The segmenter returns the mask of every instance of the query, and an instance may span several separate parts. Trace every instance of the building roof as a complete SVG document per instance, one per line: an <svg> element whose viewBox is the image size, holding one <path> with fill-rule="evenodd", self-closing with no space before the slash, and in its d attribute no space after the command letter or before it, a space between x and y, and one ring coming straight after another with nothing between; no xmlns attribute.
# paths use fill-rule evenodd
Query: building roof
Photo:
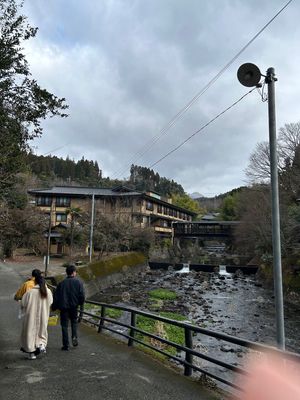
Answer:
<svg viewBox="0 0 300 400"><path fill-rule="evenodd" d="M123 190L119 187L115 189L105 188L80 187L75 186L53 186L55 187L44 189L32 189L27 192L35 195L53 195L84 196L93 196L91 195L100 196L124 196L128 195L133 196L142 194L136 191L125 188Z"/></svg>
<svg viewBox="0 0 300 400"><path fill-rule="evenodd" d="M149 195L149 194L133 190L124 186L119 186L115 188L95 188L89 187L67 186L56 186L46 189L34 189L28 190L29 194L38 196L40 195L49 196L53 196L60 195L58 196L81 197L86 197L94 195L97 197L107 196L108 197L122 197L126 196L130 197L135 196L141 196L146 199L160 204L185 213L192 216L196 215L196 213L192 211L186 209Z"/></svg>

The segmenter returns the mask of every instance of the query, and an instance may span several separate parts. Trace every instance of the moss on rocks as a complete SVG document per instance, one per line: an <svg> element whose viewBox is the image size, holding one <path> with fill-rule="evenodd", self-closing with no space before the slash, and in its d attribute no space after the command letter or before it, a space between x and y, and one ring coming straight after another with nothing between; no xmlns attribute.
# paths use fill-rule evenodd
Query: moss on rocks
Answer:
<svg viewBox="0 0 300 400"><path fill-rule="evenodd" d="M113 257L109 259L102 260L96 261L91 263L86 266L78 268L78 275L83 281L88 282L100 277L104 277L118 272L125 272L131 268L140 265L144 264L146 262L146 258L144 254L135 252L125 254Z"/></svg>

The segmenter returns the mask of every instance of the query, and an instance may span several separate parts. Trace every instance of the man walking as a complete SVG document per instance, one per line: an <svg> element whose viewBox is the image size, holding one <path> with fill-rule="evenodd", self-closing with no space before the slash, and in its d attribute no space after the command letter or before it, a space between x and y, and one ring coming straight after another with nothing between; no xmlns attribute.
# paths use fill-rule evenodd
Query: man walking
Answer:
<svg viewBox="0 0 300 400"><path fill-rule="evenodd" d="M63 345L61 349L65 351L69 350L68 322L70 319L71 325L72 342L73 346L78 346L77 323L78 306L82 306L84 302L85 298L84 290L82 282L76 277L76 267L73 265L68 265L66 268L67 277L63 281L59 283L54 293L54 299L52 307L53 311L60 310L60 317L62 332L62 339Z"/></svg>

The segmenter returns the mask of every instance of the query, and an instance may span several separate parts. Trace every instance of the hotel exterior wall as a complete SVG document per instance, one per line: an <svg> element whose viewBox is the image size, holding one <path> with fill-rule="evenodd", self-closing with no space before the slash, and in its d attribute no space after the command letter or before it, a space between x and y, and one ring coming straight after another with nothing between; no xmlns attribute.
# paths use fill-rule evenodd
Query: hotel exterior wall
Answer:
<svg viewBox="0 0 300 400"><path fill-rule="evenodd" d="M185 210L178 208L170 203L163 202L156 198L147 196L145 198L143 194L137 195L132 196L128 195L121 196L115 195L109 196L105 195L95 196L95 219L99 213L124 221L136 227L145 228L151 226L157 232L172 232L171 222L176 221L180 222L192 220L192 217ZM39 198L40 204L38 206L45 212L50 213L50 206L40 205L46 202L41 198L46 195L49 204L49 198L52 198L51 222L52 226L58 225L60 222L70 224L71 220L71 216L67 210L71 208L78 208L84 213L90 214L92 209L92 196L80 197L65 194L57 195L52 195L50 191L49 194L36 194L36 199ZM69 205L67 206L62 206L61 203Z"/></svg>

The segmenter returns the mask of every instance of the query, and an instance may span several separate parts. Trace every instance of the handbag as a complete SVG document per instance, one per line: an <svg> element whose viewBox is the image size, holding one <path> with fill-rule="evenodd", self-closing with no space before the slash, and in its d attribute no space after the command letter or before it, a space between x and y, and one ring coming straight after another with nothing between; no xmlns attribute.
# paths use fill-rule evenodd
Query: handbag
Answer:
<svg viewBox="0 0 300 400"><path fill-rule="evenodd" d="M48 322L48 326L56 326L58 323L58 316L59 318L58 314L54 314L54 315L49 316Z"/></svg>

